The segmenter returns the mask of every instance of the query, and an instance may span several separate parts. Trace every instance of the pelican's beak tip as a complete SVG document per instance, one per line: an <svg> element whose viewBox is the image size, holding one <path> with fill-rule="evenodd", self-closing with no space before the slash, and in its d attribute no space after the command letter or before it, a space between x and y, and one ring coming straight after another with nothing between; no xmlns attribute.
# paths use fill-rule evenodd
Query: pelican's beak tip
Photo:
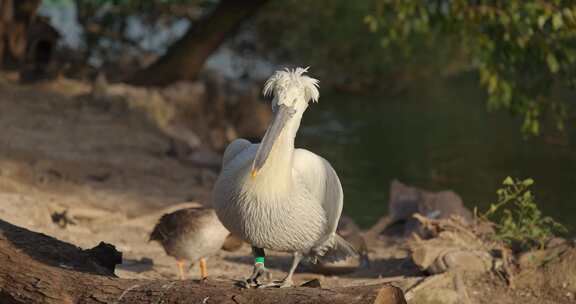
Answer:
<svg viewBox="0 0 576 304"><path fill-rule="evenodd" d="M251 177L253 178L257 176L258 172L256 169L252 169L251 172Z"/></svg>

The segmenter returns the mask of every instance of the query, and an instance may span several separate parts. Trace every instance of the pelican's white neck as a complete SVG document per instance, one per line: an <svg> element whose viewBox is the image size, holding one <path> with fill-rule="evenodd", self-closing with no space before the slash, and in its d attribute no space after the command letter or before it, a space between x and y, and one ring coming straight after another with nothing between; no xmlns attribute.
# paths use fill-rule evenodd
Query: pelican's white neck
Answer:
<svg viewBox="0 0 576 304"><path fill-rule="evenodd" d="M287 124L274 145L267 160L265 165L256 177L256 179L266 183L271 182L277 187L281 185L289 185L292 181L293 157L295 147L294 144L296 135L300 125L302 114L296 114Z"/></svg>

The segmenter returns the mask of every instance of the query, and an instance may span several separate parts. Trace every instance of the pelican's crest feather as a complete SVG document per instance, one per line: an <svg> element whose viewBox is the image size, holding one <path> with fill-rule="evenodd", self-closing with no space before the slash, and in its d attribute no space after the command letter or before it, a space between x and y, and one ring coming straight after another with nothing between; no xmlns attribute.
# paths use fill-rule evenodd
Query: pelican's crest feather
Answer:
<svg viewBox="0 0 576 304"><path fill-rule="evenodd" d="M298 67L294 69L285 68L284 70L276 71L265 83L263 91L264 96L281 95L286 93L289 89L296 88L304 90L305 97L306 101L311 101L317 102L319 98L319 80L302 74L308 72L309 67L303 68Z"/></svg>

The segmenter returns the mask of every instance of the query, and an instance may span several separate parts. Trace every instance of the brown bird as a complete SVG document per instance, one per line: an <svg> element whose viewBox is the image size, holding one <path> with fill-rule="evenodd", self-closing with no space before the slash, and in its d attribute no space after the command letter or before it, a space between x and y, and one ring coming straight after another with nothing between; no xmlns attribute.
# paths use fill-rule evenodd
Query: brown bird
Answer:
<svg viewBox="0 0 576 304"><path fill-rule="evenodd" d="M150 236L149 241L157 241L162 245L167 255L176 258L180 279L184 279L184 266L186 260L191 262L192 267L196 261L199 261L200 272L202 279L207 278L206 257L216 253L222 246L229 232L221 223L218 219L214 210L207 208L185 208L162 216L154 228Z"/></svg>

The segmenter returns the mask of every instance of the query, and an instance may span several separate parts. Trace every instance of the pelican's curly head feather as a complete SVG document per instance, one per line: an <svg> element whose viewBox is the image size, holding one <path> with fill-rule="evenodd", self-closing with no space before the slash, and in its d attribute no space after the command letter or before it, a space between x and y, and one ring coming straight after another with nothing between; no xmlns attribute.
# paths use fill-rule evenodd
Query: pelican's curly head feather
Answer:
<svg viewBox="0 0 576 304"><path fill-rule="evenodd" d="M312 101L317 102L319 98L319 80L305 75L309 67L303 68L297 67L299 68L292 69L286 68L283 70L276 71L266 82L264 86L263 93L266 96L274 96L276 101L277 105L283 104L287 106L291 106L300 98L307 102Z"/></svg>

